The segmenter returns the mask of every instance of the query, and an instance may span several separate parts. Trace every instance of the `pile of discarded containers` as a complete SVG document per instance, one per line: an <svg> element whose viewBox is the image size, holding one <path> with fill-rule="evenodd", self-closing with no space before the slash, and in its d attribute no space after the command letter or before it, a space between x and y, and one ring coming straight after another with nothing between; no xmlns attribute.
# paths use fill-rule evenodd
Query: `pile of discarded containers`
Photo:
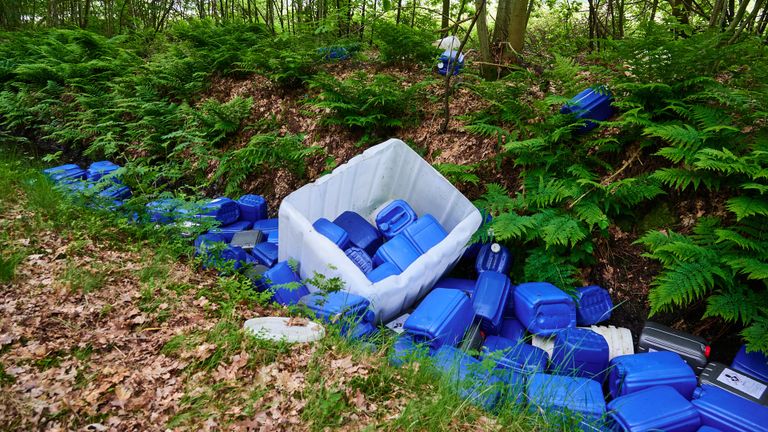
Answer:
<svg viewBox="0 0 768 432"><path fill-rule="evenodd" d="M630 330L600 324L610 319L613 304L608 291L596 285L566 291L544 281L513 284L508 275L514 258L508 249L497 243L471 245L462 259L474 261L473 279L446 277L439 279L419 303L388 323L378 322L369 298L347 292L311 292L297 270L298 262L278 261L278 220L267 218L267 202L258 195L245 195L236 200L221 197L192 207L179 200L151 201L145 210L152 224L204 223L214 227L194 240L197 253L206 267L242 271L252 279L256 289L271 292L273 300L284 305L302 305L324 322L339 324L341 333L357 340L381 331L396 335L388 360L396 366L429 355L435 368L455 384L458 394L493 412L509 401L564 421L577 421L576 430L661 431L768 431L768 359L763 355L741 349L729 367L709 360L710 349L704 340L648 321L640 335L636 351ZM367 218L353 211L344 211L332 220L318 217L311 227L329 241L328 247L337 247L372 283L399 275L419 258L446 238L446 230L431 213L417 214L405 200L396 199L385 203ZM72 191L109 178L116 164L94 163L87 171L71 164L46 170L47 176ZM124 187L118 182L105 188Z"/></svg>
<svg viewBox="0 0 768 432"><path fill-rule="evenodd" d="M101 161L90 164L86 170L75 164L67 164L43 170L44 175L54 182L58 188L71 195L80 195L92 198L90 205L98 207L113 208L121 206L124 199L131 197L131 190L120 181L118 171L121 167L109 161Z"/></svg>

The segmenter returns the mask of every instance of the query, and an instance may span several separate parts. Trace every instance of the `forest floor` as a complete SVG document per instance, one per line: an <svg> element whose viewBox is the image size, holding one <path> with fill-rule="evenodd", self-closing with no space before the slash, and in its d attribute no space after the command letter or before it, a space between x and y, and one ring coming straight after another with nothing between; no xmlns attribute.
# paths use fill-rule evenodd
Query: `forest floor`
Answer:
<svg viewBox="0 0 768 432"><path fill-rule="evenodd" d="M0 242L11 257L0 264L16 269L12 281L1 284L0 320L0 429L95 430L160 430L167 428L206 430L233 430L414 429L503 430L531 430L528 416L492 418L440 390L428 374L419 373L419 363L398 370L387 365L385 345L371 353L334 334L313 346L263 342L242 333L242 322L250 317L287 314L291 311L254 302L249 287L201 270L184 258L180 260L162 240L136 240L99 214L71 208L25 168L29 162L21 156L0 161ZM356 145L361 136L340 127L321 125L317 112L303 104L304 92L277 89L261 76L215 79L206 96L225 102L236 96L253 96L252 122L274 114L287 132L307 134L307 145L320 145L327 154L310 162L308 180L297 178L286 170L255 174L243 188L264 193L274 211L284 196L327 170L326 155L340 165L364 149ZM430 102L419 125L401 130L397 135L433 163L478 164L479 184L499 183L514 192L518 183L512 161L495 161L500 149L495 139L477 137L464 131L457 116L481 109L483 101L464 87L454 97L448 133L440 133L442 85L429 86ZM608 324L629 327L636 338L648 314L647 293L657 266L642 256L642 248L632 243L639 235L611 225L607 236L596 239L595 265L584 270L584 280L607 287L617 306ZM661 321L734 344L733 331L716 326L717 320L700 320L702 304L679 316L659 316ZM361 68L372 74L381 68L352 62L328 66L330 72L339 77ZM419 69L389 68L385 71L417 82L427 71ZM669 204L678 217L697 212L698 203L682 202ZM471 200L483 193L481 185L458 184ZM234 146L246 144L249 132L241 132Z"/></svg>

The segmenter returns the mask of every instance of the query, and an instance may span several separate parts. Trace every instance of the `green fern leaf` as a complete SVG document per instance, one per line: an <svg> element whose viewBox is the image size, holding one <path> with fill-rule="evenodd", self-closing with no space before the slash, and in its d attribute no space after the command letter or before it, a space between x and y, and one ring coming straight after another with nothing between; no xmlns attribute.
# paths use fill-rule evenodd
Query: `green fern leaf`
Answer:
<svg viewBox="0 0 768 432"><path fill-rule="evenodd" d="M730 199L727 201L726 206L730 211L734 213L739 221L747 217L757 215L768 216L768 201L762 199L758 199L746 196L739 196Z"/></svg>

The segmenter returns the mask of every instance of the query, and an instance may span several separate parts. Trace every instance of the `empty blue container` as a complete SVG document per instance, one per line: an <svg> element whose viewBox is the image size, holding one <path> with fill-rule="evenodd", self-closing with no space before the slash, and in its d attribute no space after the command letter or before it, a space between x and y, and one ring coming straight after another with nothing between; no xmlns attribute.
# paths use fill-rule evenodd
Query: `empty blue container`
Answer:
<svg viewBox="0 0 768 432"><path fill-rule="evenodd" d="M165 198L154 201L152 201L146 204L146 209L150 222L154 223L165 224L171 223L175 220L176 216L175 210L181 205L183 204L183 201L173 198Z"/></svg>
<svg viewBox="0 0 768 432"><path fill-rule="evenodd" d="M437 220L431 214L425 214L409 225L402 231L402 235L410 241L422 255L442 241L447 236L446 232Z"/></svg>
<svg viewBox="0 0 768 432"><path fill-rule="evenodd" d="M310 293L302 282L298 274L297 275L286 261L282 261L263 274L266 286L273 291L273 300L278 303L284 305L290 305L298 303L300 299Z"/></svg>
<svg viewBox="0 0 768 432"><path fill-rule="evenodd" d="M461 291L446 289L434 289L427 295L406 320L403 327L406 332L413 337L416 342L428 344L431 348L436 349L444 345L456 345L461 339L472 322L474 313L469 298Z"/></svg>
<svg viewBox="0 0 768 432"><path fill-rule="evenodd" d="M595 285L585 287L577 288L576 293L576 304L577 324L581 326L590 326L609 319L613 308L612 300L607 290Z"/></svg>
<svg viewBox="0 0 768 432"><path fill-rule="evenodd" d="M596 381L587 378L536 373L528 377L527 382L526 393L531 409L542 412L548 415L559 413L568 416L577 416L582 430L597 430L602 425L606 411L605 402L600 384Z"/></svg>
<svg viewBox="0 0 768 432"><path fill-rule="evenodd" d="M369 322L358 322L358 323L350 327L345 331L343 333L344 336L351 340L357 340L368 337L376 333L377 329L373 323ZM377 347L375 344L369 347L372 351L376 351Z"/></svg>
<svg viewBox="0 0 768 432"><path fill-rule="evenodd" d="M743 345L737 353L731 365L732 368L738 371L763 381L768 382L768 356L761 352L746 352L746 345Z"/></svg>
<svg viewBox="0 0 768 432"><path fill-rule="evenodd" d="M694 406L676 390L670 386L662 385L648 388L616 398L608 403L609 420L614 430L631 432L650 431L683 432L696 432L701 425L699 414Z"/></svg>
<svg viewBox="0 0 768 432"><path fill-rule="evenodd" d="M451 71L452 75L456 75L460 72L464 65L464 54L460 54L456 51L452 50L447 50L442 53L438 59L437 67L438 73L444 76ZM452 63L456 62L455 68Z"/></svg>
<svg viewBox="0 0 768 432"><path fill-rule="evenodd" d="M508 274L513 261L512 253L505 247L497 243L493 243L491 244L484 244L480 249L476 258L476 263L475 267L478 273L489 271L500 272L498 273Z"/></svg>
<svg viewBox="0 0 768 432"><path fill-rule="evenodd" d="M694 390L692 403L700 415L702 424L726 432L768 432L768 408L717 387L704 384Z"/></svg>
<svg viewBox="0 0 768 432"><path fill-rule="evenodd" d="M401 272L403 271L421 255L412 242L402 235L397 235L382 245L377 251L373 258L373 264L377 267L386 262L393 264Z"/></svg>
<svg viewBox="0 0 768 432"><path fill-rule="evenodd" d="M261 231L266 237L271 233L278 230L278 218L271 218L269 219L262 219L257 221L253 223L252 229Z"/></svg>
<svg viewBox="0 0 768 432"><path fill-rule="evenodd" d="M316 52L321 55L324 60L345 60L350 58L350 54L348 49L344 47L322 47L318 48Z"/></svg>
<svg viewBox="0 0 768 432"><path fill-rule="evenodd" d="M364 273L368 273L372 271L373 267L372 260L370 256L362 249L357 247L351 247L345 250L345 255Z"/></svg>
<svg viewBox="0 0 768 432"><path fill-rule="evenodd" d="M330 323L339 323L343 334L347 334L360 323L372 323L375 317L374 313L369 309L370 303L365 297L346 292L337 291L333 292L323 293L319 292L311 293L301 298L300 303L305 305L319 318ZM358 331L366 331L365 327L361 327Z"/></svg>
<svg viewBox="0 0 768 432"><path fill-rule="evenodd" d="M476 285L476 281L471 279L466 279L446 277L441 279L435 284L434 288L438 288L455 289L460 290L467 294L471 298L475 290Z"/></svg>
<svg viewBox="0 0 768 432"><path fill-rule="evenodd" d="M94 182L117 171L121 167L117 165L110 161L98 161L100 162L95 162L90 165L87 170L87 180Z"/></svg>
<svg viewBox="0 0 768 432"><path fill-rule="evenodd" d="M366 277L372 282L378 282L387 278L388 277L400 274L401 270L393 264L388 262L384 262L366 274Z"/></svg>
<svg viewBox="0 0 768 432"><path fill-rule="evenodd" d="M269 232L266 237L266 241L273 244L278 245L279 245L279 233L278 229L273 231Z"/></svg>
<svg viewBox="0 0 768 432"><path fill-rule="evenodd" d="M226 245L227 241L222 235L213 233L207 233L199 236L195 239L194 244L196 252L196 255L202 255L206 254L213 245L217 243L221 243L222 245Z"/></svg>
<svg viewBox="0 0 768 432"><path fill-rule="evenodd" d="M341 249L344 250L350 246L349 236L347 232L342 228L325 218L319 218L312 225L315 230L327 238Z"/></svg>
<svg viewBox="0 0 768 432"><path fill-rule="evenodd" d="M265 219L267 218L268 206L266 200L260 195L247 194L238 198L237 203L239 207L240 215L240 219L246 221L254 222Z"/></svg>
<svg viewBox="0 0 768 432"><path fill-rule="evenodd" d="M713 427L707 426L702 426L696 431L699 432L722 432L721 430Z"/></svg>
<svg viewBox="0 0 768 432"><path fill-rule="evenodd" d="M574 302L570 296L552 284L544 282L532 282L518 285L514 290L514 308L517 319L526 327L529 332L542 336L549 336L557 330L576 326L576 311Z"/></svg>
<svg viewBox="0 0 768 432"><path fill-rule="evenodd" d="M82 180L86 179L87 175L86 171L82 169L76 164L68 164L50 168L43 170L44 175L45 175L54 182L57 183L64 181Z"/></svg>
<svg viewBox="0 0 768 432"><path fill-rule="evenodd" d="M515 341L522 340L525 335L525 329L523 325L515 318L505 318L502 322L501 329L499 333L499 336Z"/></svg>
<svg viewBox="0 0 768 432"><path fill-rule="evenodd" d="M252 222L244 220L240 220L231 224L219 227L210 228L210 232L222 235L227 242L231 242L233 237L236 232L238 232L251 229Z"/></svg>
<svg viewBox="0 0 768 432"><path fill-rule="evenodd" d="M391 239L404 230L407 226L416 221L417 217L415 212L408 203L402 200L394 200L378 213L375 219L376 224L379 230L386 239Z"/></svg>
<svg viewBox="0 0 768 432"><path fill-rule="evenodd" d="M610 393L614 398L624 395L640 391L647 388L662 385L672 387L689 400L697 384L697 378L692 368L676 353L664 351L653 352L618 356L612 359L609 364L608 386Z"/></svg>
<svg viewBox="0 0 768 432"><path fill-rule="evenodd" d="M479 361L453 346L446 345L441 347L434 355L433 364L449 381L456 389L461 397L487 410L492 410L499 401L504 382L483 368Z"/></svg>
<svg viewBox="0 0 768 432"><path fill-rule="evenodd" d="M218 197L201 206L200 215L204 217L212 217L222 225L228 225L236 222L239 218L239 205L234 201L225 197Z"/></svg>
<svg viewBox="0 0 768 432"><path fill-rule="evenodd" d="M336 225L342 228L348 233L351 243L355 246L364 250L370 256L374 255L382 243L382 237L378 230L364 218L357 213L350 211L345 211L333 221Z"/></svg>
<svg viewBox="0 0 768 432"><path fill-rule="evenodd" d="M611 107L612 97L605 87L600 86L595 88L588 88L581 92L573 98L566 104L562 106L560 112L566 114L573 113L577 119L604 121L613 116L613 108ZM584 132L588 131L594 128L596 124L588 120L586 124L580 131Z"/></svg>
<svg viewBox="0 0 768 432"><path fill-rule="evenodd" d="M488 336L484 342L481 351L481 359L491 358L496 364L495 368L509 369L526 375L546 371L549 357L546 351L526 343L520 340L513 340L498 336Z"/></svg>
<svg viewBox="0 0 768 432"><path fill-rule="evenodd" d="M609 355L609 346L604 337L589 329L577 328L568 328L556 332L554 338L554 346L551 361L551 369L559 374L580 376L596 380L601 383L608 367Z"/></svg>
<svg viewBox="0 0 768 432"><path fill-rule="evenodd" d="M120 185L118 184L114 184L102 190L98 194L99 196L105 198L112 200L121 200L129 198L131 195L131 191L129 187Z"/></svg>
<svg viewBox="0 0 768 432"><path fill-rule="evenodd" d="M494 335L499 333L502 324L503 314L508 300L510 296L511 282L507 276L497 272L487 271L480 274L477 280L475 289L472 299L473 308L477 317L480 319L481 327L486 333Z"/></svg>
<svg viewBox="0 0 768 432"><path fill-rule="evenodd" d="M261 264L271 268L277 263L278 255L278 247L271 243L266 242L262 242L254 246L251 253L257 260Z"/></svg>
<svg viewBox="0 0 768 432"><path fill-rule="evenodd" d="M426 345L416 343L410 335L406 333L404 333L397 337L388 356L389 363L394 366L400 366L405 363L414 360L419 360L425 357L429 354L429 347Z"/></svg>

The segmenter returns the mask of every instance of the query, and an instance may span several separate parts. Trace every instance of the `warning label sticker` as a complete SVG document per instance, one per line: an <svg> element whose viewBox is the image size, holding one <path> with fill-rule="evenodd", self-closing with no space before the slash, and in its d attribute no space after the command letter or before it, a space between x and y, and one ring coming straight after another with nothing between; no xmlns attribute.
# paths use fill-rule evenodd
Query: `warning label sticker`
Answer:
<svg viewBox="0 0 768 432"><path fill-rule="evenodd" d="M759 400L766 390L767 386L745 375L728 368L724 368L724 369L717 378L718 381L744 393Z"/></svg>
<svg viewBox="0 0 768 432"><path fill-rule="evenodd" d="M399 334L404 332L403 326L405 322L410 315L410 314L406 313L398 317L386 324L386 327L390 329Z"/></svg>

